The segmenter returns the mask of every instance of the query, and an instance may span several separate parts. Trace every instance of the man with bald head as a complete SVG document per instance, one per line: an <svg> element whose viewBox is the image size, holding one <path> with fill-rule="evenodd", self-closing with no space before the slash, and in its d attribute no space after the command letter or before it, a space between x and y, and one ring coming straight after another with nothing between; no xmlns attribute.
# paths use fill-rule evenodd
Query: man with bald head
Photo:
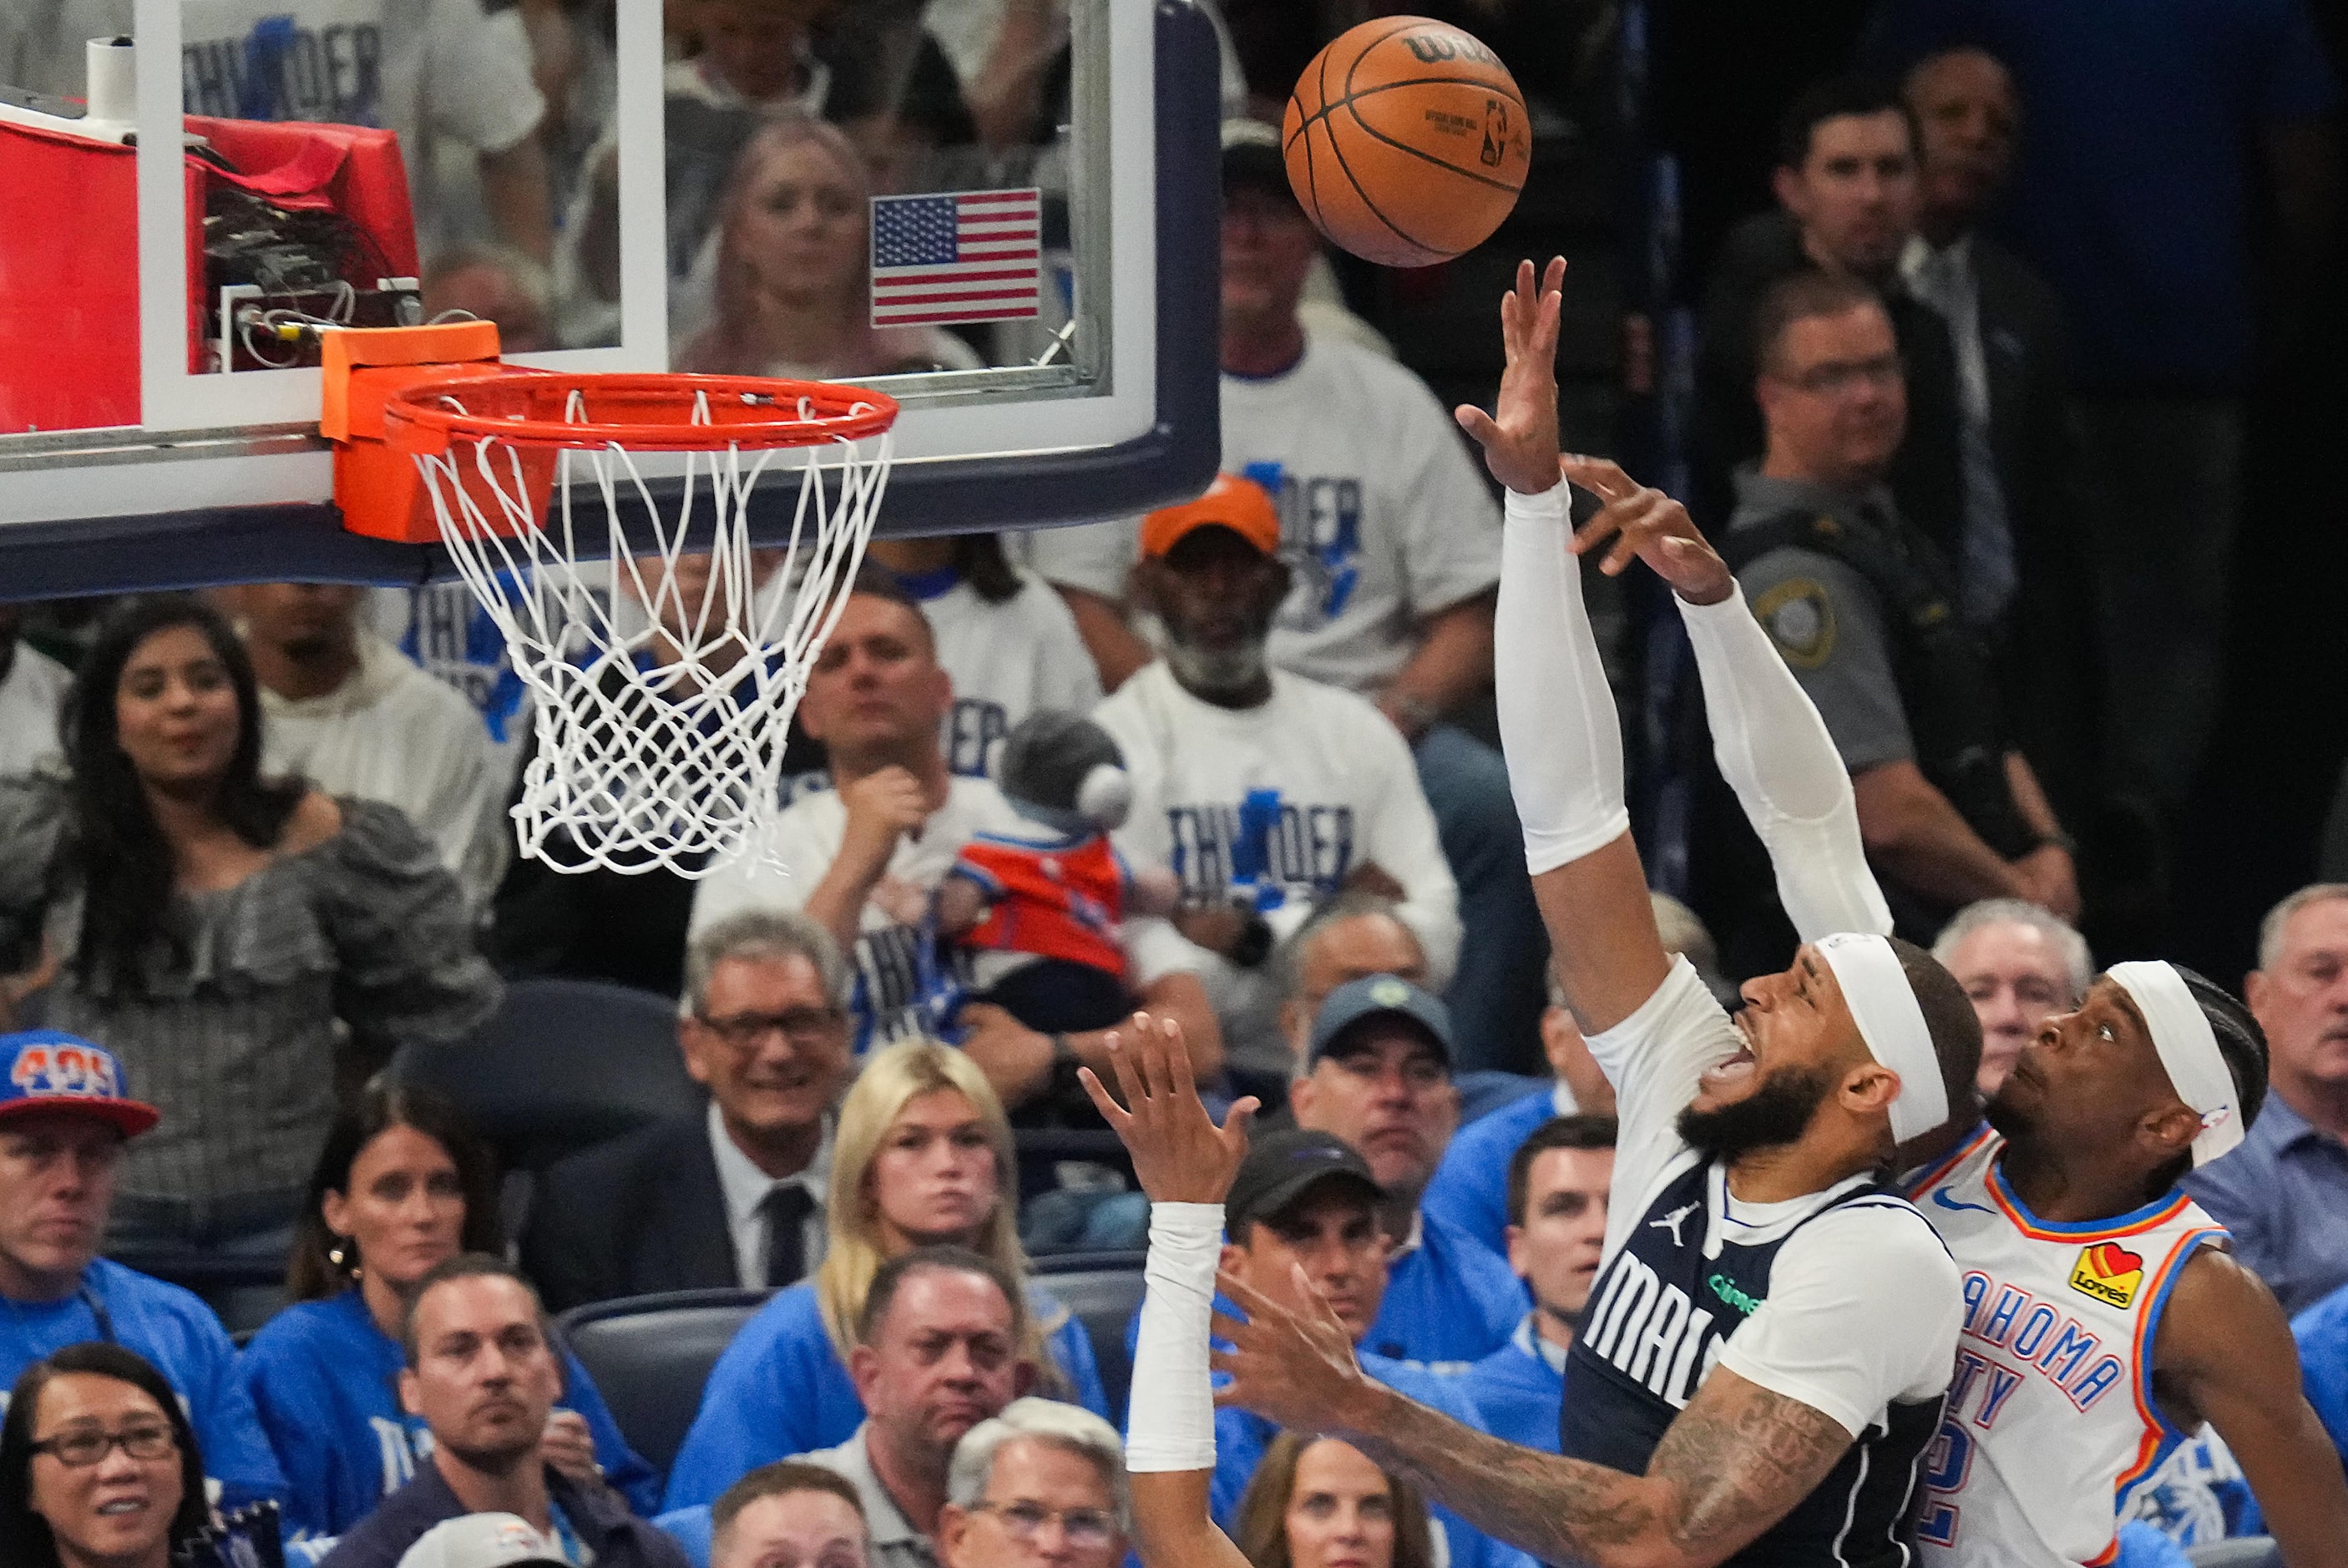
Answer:
<svg viewBox="0 0 2348 1568"><path fill-rule="evenodd" d="M2095 726L2087 568L2075 431L2061 310L2055 293L2017 255L1980 229L1985 215L2005 190L2022 126L2023 108L2006 67L1983 49L1958 46L1925 57L1908 72L1902 91L1919 133L1917 231L1900 257L1906 289L1945 318L1955 354L1967 521L1959 574L1978 582L1986 572L2007 585L1997 608L1999 675L2019 742L2061 812L2092 789Z"/></svg>

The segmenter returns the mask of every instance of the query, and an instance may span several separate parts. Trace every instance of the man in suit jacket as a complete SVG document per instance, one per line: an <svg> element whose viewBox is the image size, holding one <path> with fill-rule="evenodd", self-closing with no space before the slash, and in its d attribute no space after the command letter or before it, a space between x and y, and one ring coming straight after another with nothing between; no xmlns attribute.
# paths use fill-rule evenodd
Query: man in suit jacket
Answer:
<svg viewBox="0 0 2348 1568"><path fill-rule="evenodd" d="M1993 483L2012 543L2015 588L1999 621L2000 682L2016 739L2065 820L2083 820L2095 792L2097 709L2090 567L2077 430L2062 310L2056 294L2020 256L1980 229L2011 172L2023 112L2012 77L1995 57L1976 47L1944 49L1916 63L1903 86L1921 136L1917 232L1900 259L1909 292L1932 305L1950 325L1962 416L1982 433L1991 472L1966 481Z"/></svg>
<svg viewBox="0 0 2348 1568"><path fill-rule="evenodd" d="M831 1143L830 1111L850 1073L849 975L837 945L821 927L797 912L754 912L724 920L703 933L687 951L678 1036L687 1071L710 1092L705 1112L664 1121L564 1160L547 1171L522 1240L522 1261L552 1310L593 1301L688 1288L783 1285L800 1278L821 1259Z"/></svg>
<svg viewBox="0 0 2348 1568"><path fill-rule="evenodd" d="M1774 186L1780 206L1737 225L1725 243L1704 298L1697 378L1694 510L1707 529L1724 530L1735 501L1732 475L1738 465L1760 459L1765 442L1755 391L1758 366L1753 331L1760 302L1771 285L1789 274L1811 269L1856 277L1877 288L1891 318L1903 363L1909 412L1904 440L1888 479L1902 513L1956 560L1964 524L1955 355L1941 315L1910 294L1898 264L1914 229L1918 200L1914 124L1895 88L1869 77L1846 77L1821 81L1799 95L1782 119Z"/></svg>

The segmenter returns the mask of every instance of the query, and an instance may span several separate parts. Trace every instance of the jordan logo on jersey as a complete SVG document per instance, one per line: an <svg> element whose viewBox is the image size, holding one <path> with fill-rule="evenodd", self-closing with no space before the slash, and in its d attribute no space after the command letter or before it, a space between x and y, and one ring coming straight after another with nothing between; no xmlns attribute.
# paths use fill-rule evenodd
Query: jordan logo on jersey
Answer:
<svg viewBox="0 0 2348 1568"><path fill-rule="evenodd" d="M2070 1288L2117 1308L2129 1307L2143 1279L2143 1258L2115 1243L2107 1242L2083 1247L2069 1278Z"/></svg>

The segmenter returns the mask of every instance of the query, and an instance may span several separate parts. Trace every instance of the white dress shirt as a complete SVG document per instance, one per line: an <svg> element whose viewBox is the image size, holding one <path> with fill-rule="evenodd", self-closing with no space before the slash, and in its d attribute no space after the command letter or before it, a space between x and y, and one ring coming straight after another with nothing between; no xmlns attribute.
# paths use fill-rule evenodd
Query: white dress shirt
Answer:
<svg viewBox="0 0 2348 1568"><path fill-rule="evenodd" d="M809 1275L825 1254L828 1233L825 1206L833 1152L833 1125L829 1116L824 1119L819 1144L807 1166L795 1175L780 1178L768 1177L736 1144L726 1128L720 1109L713 1099L707 1109L708 1133L725 1202L739 1284L745 1289L762 1289L767 1284L768 1228L763 1206L771 1191L795 1185L805 1188L814 1202L802 1222L802 1260Z"/></svg>

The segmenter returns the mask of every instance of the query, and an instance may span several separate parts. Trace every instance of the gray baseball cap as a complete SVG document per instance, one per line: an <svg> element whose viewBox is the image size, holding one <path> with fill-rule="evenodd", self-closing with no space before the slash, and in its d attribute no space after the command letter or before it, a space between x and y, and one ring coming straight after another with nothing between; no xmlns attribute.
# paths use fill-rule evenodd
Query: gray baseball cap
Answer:
<svg viewBox="0 0 2348 1568"><path fill-rule="evenodd" d="M1307 1067L1347 1044L1345 1037L1366 1020L1389 1016L1408 1023L1439 1050L1447 1069L1454 1057L1452 1025L1444 1002L1403 977L1389 973L1361 977L1340 985L1325 998L1313 1023L1307 1056Z"/></svg>

